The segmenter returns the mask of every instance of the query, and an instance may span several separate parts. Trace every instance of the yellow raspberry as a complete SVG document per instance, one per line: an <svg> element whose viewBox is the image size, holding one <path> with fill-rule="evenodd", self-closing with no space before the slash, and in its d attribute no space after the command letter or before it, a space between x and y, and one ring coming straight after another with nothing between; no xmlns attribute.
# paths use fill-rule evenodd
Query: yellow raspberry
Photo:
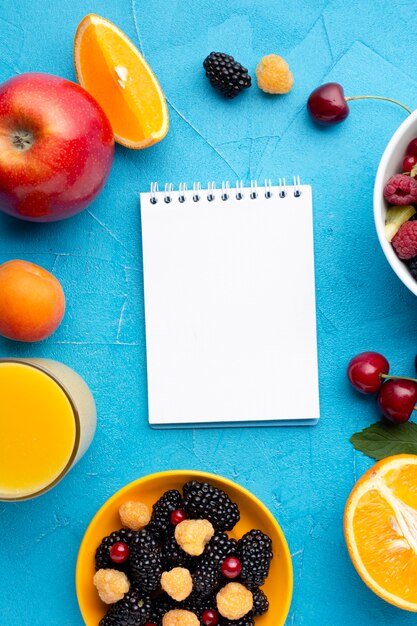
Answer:
<svg viewBox="0 0 417 626"><path fill-rule="evenodd" d="M171 610L163 616L162 626L200 626L200 621L194 613L184 610Z"/></svg>
<svg viewBox="0 0 417 626"><path fill-rule="evenodd" d="M138 501L128 501L120 506L119 511L120 518L123 525L124 526L134 531L140 530L148 524L151 518L151 514L147 505Z"/></svg>
<svg viewBox="0 0 417 626"><path fill-rule="evenodd" d="M130 588L130 583L125 573L111 569L101 569L96 572L93 580L101 600L107 604L112 604L117 602L123 598Z"/></svg>
<svg viewBox="0 0 417 626"><path fill-rule="evenodd" d="M188 554L192 556L200 556L204 551L205 547L214 535L214 527L208 520L185 520L176 526L175 531L175 538L180 547Z"/></svg>
<svg viewBox="0 0 417 626"><path fill-rule="evenodd" d="M253 596L252 592L240 583L229 583L219 591L216 597L218 612L225 618L231 620L239 620L250 612L253 608Z"/></svg>
<svg viewBox="0 0 417 626"><path fill-rule="evenodd" d="M163 573L161 577L161 585L163 589L170 597L179 602L183 601L191 594L193 586L192 578L189 570L181 567L176 567L169 571Z"/></svg>
<svg viewBox="0 0 417 626"><path fill-rule="evenodd" d="M266 93L275 94L283 94L288 93L292 89L294 81L293 76L286 61L282 57L272 54L263 57L257 67L256 74L258 81L258 87Z"/></svg>

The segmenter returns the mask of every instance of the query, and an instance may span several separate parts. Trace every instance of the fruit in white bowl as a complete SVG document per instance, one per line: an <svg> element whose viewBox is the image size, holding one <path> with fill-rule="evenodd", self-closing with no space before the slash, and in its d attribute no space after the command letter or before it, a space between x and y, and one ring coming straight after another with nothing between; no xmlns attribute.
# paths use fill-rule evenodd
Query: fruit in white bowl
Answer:
<svg viewBox="0 0 417 626"><path fill-rule="evenodd" d="M392 244L387 237L386 222L392 222L392 217L387 212L391 205L384 196L384 190L388 182L393 176L404 172L404 162L410 142L417 137L417 111L413 111L399 127L389 142L383 154L378 168L374 186L374 217L378 238L386 259L394 271L407 288L417 296L417 282L412 275L407 264L399 258ZM407 219L413 216L412 213Z"/></svg>
<svg viewBox="0 0 417 626"><path fill-rule="evenodd" d="M13 77L0 85L0 210L18 218L31 221L46 222L64 219L82 211L97 197L104 185L111 168L114 152L114 137L110 123L101 107L87 91L75 83L53 75L38 73L27 73Z"/></svg>

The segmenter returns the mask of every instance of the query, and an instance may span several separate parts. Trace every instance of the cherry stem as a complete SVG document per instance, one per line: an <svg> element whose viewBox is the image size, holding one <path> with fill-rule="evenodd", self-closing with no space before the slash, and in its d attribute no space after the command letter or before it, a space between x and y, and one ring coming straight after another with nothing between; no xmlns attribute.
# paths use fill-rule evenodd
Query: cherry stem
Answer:
<svg viewBox="0 0 417 626"><path fill-rule="evenodd" d="M350 101L364 99L373 99L382 100L393 103L401 107L405 110L410 114L413 112L406 106L400 102L396 100L387 97L368 95L360 95L362 96L345 97L346 102Z"/></svg>
<svg viewBox="0 0 417 626"><path fill-rule="evenodd" d="M392 379L407 380L412 381L417 383L417 379L409 377L399 376L392 375L380 374L380 378L385 379Z"/></svg>

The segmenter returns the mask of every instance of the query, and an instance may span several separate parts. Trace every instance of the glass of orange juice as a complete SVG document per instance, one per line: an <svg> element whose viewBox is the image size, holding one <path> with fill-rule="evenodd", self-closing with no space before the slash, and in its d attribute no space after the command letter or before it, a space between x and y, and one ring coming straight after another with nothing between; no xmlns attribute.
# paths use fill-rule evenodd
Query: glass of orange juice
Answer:
<svg viewBox="0 0 417 626"><path fill-rule="evenodd" d="M53 487L64 477L87 450L94 436L96 425L96 409L93 397L85 381L74 371L62 363L47 359L0 359L0 501L19 501L39 496Z"/></svg>

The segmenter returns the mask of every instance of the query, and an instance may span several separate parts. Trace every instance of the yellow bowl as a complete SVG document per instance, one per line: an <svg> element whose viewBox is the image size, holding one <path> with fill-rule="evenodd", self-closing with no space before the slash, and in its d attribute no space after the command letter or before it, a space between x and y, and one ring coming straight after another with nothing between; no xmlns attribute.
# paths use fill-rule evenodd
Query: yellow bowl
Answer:
<svg viewBox="0 0 417 626"><path fill-rule="evenodd" d="M274 555L268 580L263 588L270 601L270 610L264 616L256 618L256 626L283 626L289 610L292 595L293 579L291 557L284 535L278 523L268 509L250 492L232 481L219 476L203 472L189 471L169 471L154 474L144 477L129 484L112 496L98 511L91 522L82 541L78 557L76 572L76 585L78 601L86 626L97 626L105 613L106 607L100 600L93 584L95 552L103 537L120 528L118 510L121 504L130 499L139 499L151 507L166 490L173 489L181 490L183 484L190 480L207 481L222 489L238 504L241 514L241 520L229 535L238 538L253 528L259 528L272 538Z"/></svg>

